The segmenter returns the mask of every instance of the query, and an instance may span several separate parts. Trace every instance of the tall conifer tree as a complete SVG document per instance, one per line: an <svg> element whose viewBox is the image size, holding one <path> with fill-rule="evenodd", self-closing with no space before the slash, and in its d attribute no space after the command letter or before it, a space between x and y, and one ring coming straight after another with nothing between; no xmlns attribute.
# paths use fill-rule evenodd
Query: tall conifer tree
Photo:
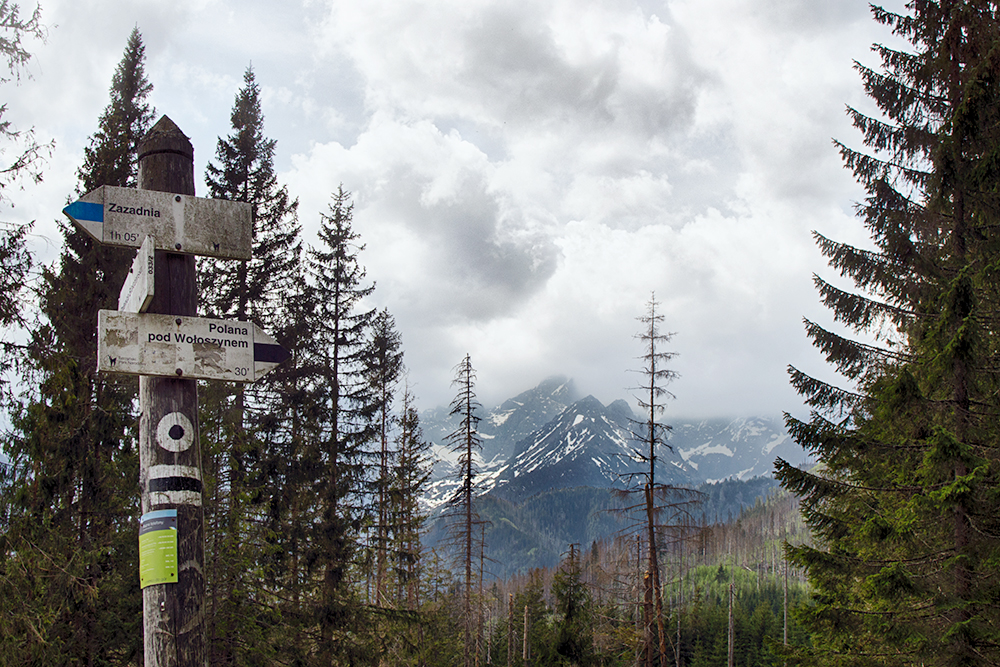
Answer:
<svg viewBox="0 0 1000 667"><path fill-rule="evenodd" d="M138 462L134 437L136 380L96 374L97 310L116 307L118 293L134 253L93 242L85 233L63 223L64 246L57 269L45 271L39 306L44 320L32 334L32 368L25 384L39 389L14 419L16 432L4 449L11 462L2 493L10 500L3 521L2 597L16 624L11 632L0 630L0 663L103 664L135 660L141 651L141 602L137 574ZM83 193L102 185L135 186L138 143L148 128L154 113L145 100L152 89L144 73L144 48L139 32L134 29L112 80L111 99L88 146L77 192Z"/></svg>
<svg viewBox="0 0 1000 667"><path fill-rule="evenodd" d="M32 225L0 222L0 327L9 332L25 326L22 308L32 260L27 244L27 234ZM23 42L26 38L45 39L46 31L41 21L41 12L38 6L27 19L22 15L18 5L7 2L0 5L0 60L6 61L6 69L0 76L0 85L20 80L31 55L26 49ZM14 149L14 157L0 164L0 204L10 203L9 187L26 176L36 182L41 180L41 165L53 144L41 145L35 139L33 128L19 130L8 121L0 120L0 138L4 145L2 151ZM0 406L7 407L9 400L6 375L22 356L23 349L4 337L0 341ZM0 105L0 119L7 110L7 102Z"/></svg>
<svg viewBox="0 0 1000 667"><path fill-rule="evenodd" d="M357 256L364 248L353 226L353 205L348 192L341 187L334 193L327 213L321 215L319 246L308 251L308 263L315 304L310 325L312 337L307 355L316 390L318 435L313 445L316 450L315 490L319 509L310 544L310 561L320 582L313 610L320 629L319 659L326 664L336 659L356 660L368 651L357 628L366 625L360 616L361 609L348 576L364 514L365 468L376 433L371 389L365 377L367 331L374 312L364 308L363 300L374 291Z"/></svg>
<svg viewBox="0 0 1000 667"><path fill-rule="evenodd" d="M903 15L872 7L874 18L910 44L906 50L876 45L881 71L856 64L868 93L882 113L877 118L849 108L854 125L863 133L867 153L838 144L846 164L868 193L858 210L872 237L874 252L816 236L832 267L855 282L858 292L845 292L817 277L816 285L835 319L868 339L862 343L807 322L807 333L838 371L855 384L843 391L792 369L792 382L815 410L809 423L787 419L795 440L816 454L823 465L818 472L803 472L778 460L781 483L798 494L819 546L789 548L793 561L806 568L815 592L815 604L803 611L813 632L814 651L805 657L834 664L980 665L1000 663L1000 611L994 602L1000 595L1000 523L998 509L1000 383L996 371L1000 294L996 259L1000 254L1000 159L1000 18L995 2L952 0L935 2L912 1Z"/></svg>
<svg viewBox="0 0 1000 667"><path fill-rule="evenodd" d="M396 330L394 318L384 309L377 312L372 319L365 358L365 375L369 384L374 412L372 421L376 432L378 456L378 471L373 482L375 550L375 592L374 601L377 606L385 605L388 599L390 546L390 536L393 528L391 499L394 477L394 460L397 454L393 446L393 432L397 419L393 411L396 389L404 369L400 333Z"/></svg>
<svg viewBox="0 0 1000 667"><path fill-rule="evenodd" d="M218 141L215 164L209 164L205 172L210 197L249 203L252 209L253 233L253 251L251 260L224 260L203 262L200 276L201 298L207 313L220 317L253 321L270 330L283 319L282 308L285 294L290 292L299 260L301 227L297 220L298 200L291 200L286 186L279 186L274 169L275 140L265 138L259 86L249 66L244 75L244 85L237 94L231 116L232 134Z"/></svg>
<svg viewBox="0 0 1000 667"><path fill-rule="evenodd" d="M390 489L391 511L393 518L393 539L396 564L397 606L413 611L420 606L419 589L422 557L421 536L425 516L419 504L430 478L429 444L423 437L417 410L413 403L413 396L407 387L403 394L396 444L397 455L394 470L394 480Z"/></svg>
<svg viewBox="0 0 1000 667"><path fill-rule="evenodd" d="M292 356L269 373L269 388L279 400L256 423L256 434L263 453L260 464L264 476L262 529L266 537L259 554L263 564L260 572L263 587L273 595L281 621L271 634L271 641L277 648L276 661L285 664L308 664L306 658L314 647L310 631L316 620L308 612L313 590L309 559L312 528L317 520L316 487L321 464L316 444L319 439L323 411L318 399L317 380L310 356L314 305L312 289L305 281L305 266L299 269L292 291L284 293L286 319L272 334Z"/></svg>
<svg viewBox="0 0 1000 667"><path fill-rule="evenodd" d="M261 568L268 557L260 527L263 499L271 492L265 461L275 461L275 452L262 451L256 431L275 414L283 411L277 377L267 377L251 386L211 383L201 392L203 431L209 438L206 449L208 548L208 605L212 612L209 632L212 661L234 660L236 652L252 652L264 645L261 633L270 607L261 597ZM209 197L251 204L252 256L250 260L201 260L199 272L200 302L209 316L255 322L267 331L278 331L289 317L288 307L301 259L300 226L297 220L298 201L290 199L286 186L279 186L274 169L275 140L265 138L260 93L252 68L247 69L231 113L232 134L218 141L215 159L205 170Z"/></svg>

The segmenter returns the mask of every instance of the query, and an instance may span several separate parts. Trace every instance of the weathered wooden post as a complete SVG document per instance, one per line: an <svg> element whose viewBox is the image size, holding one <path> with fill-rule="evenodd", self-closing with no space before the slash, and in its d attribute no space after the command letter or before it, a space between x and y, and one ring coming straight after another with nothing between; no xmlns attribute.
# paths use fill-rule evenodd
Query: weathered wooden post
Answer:
<svg viewBox="0 0 1000 667"><path fill-rule="evenodd" d="M195 255L250 260L252 245L251 206L246 203L194 197L193 147L169 117L163 116L139 144L139 190L103 185L62 210L73 222L101 243L140 249L120 294L118 311L101 310L98 315L98 371L139 375L141 520L140 527L140 582L143 593L145 666L150 667L202 667L207 664L204 603L205 581L201 459L197 415L197 379L253 382L290 357L288 352L252 322L198 318Z"/></svg>
<svg viewBox="0 0 1000 667"><path fill-rule="evenodd" d="M155 512L176 512L176 581L143 586L144 654L147 667L200 667L207 664L204 610L205 578L201 459L198 423L197 382L178 371L178 378L140 376L140 463L141 505L144 518ZM192 144L169 118L163 116L139 144L139 189L190 195L195 195ZM154 295L146 312L193 317L197 315L197 282L194 256L156 250L154 265ZM146 520L142 529L158 527Z"/></svg>

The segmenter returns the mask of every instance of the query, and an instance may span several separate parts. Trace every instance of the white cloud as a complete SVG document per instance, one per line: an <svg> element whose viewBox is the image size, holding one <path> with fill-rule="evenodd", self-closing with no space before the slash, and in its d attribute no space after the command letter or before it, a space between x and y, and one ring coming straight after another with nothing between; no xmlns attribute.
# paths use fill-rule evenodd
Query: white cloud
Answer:
<svg viewBox="0 0 1000 667"><path fill-rule="evenodd" d="M675 384L676 410L691 414L777 412L796 400L786 385L784 365L815 359L801 330L800 315L818 311L809 276L825 267L809 236L814 227L852 242L865 242L848 206L860 191L841 166L829 138L856 138L843 114L844 103L865 104L851 58L869 59L868 43L885 37L861 3L733 0L630 1L395 0L232 3L221 0L189 0L181 6L119 0L54 0L42 9L59 26L37 53L36 80L17 89L10 110L60 142L43 185L19 198L22 214L53 219L74 182L75 164L106 100L110 78L132 26L138 24L146 40L155 104L193 138L199 178L219 136L228 134L232 99L251 61L262 89L267 134L277 139L280 178L300 200L300 218L311 242L331 192L341 183L356 197L355 225L367 247L361 257L377 287L373 302L390 307L402 332L412 379L424 405L448 401L452 367L470 351L484 400L502 400L553 373L572 374L582 389L608 402L623 395L637 351L632 335L651 291L662 302L683 377Z"/></svg>

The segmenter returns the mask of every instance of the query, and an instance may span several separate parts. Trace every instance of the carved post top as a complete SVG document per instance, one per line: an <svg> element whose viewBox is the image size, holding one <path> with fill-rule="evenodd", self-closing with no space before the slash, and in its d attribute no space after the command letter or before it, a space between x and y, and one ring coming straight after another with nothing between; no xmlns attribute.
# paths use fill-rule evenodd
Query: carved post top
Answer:
<svg viewBox="0 0 1000 667"><path fill-rule="evenodd" d="M193 146L188 138L167 115L163 115L144 136L138 146L138 157L140 161L148 155L159 153L174 153L187 158L193 162Z"/></svg>

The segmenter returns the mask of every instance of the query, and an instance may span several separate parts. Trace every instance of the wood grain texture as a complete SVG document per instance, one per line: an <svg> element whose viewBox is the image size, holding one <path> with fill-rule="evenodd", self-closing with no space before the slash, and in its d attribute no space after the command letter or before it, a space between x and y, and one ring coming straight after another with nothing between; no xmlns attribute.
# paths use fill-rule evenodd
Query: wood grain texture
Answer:
<svg viewBox="0 0 1000 667"><path fill-rule="evenodd" d="M176 509L178 513L178 582L148 586L143 591L144 643L146 667L201 667L207 664L204 609L204 518L200 491L149 492L151 469L155 476L163 475L161 466L173 466L202 480L197 387L194 379L141 376L140 381L140 480L142 492L142 513L163 509ZM139 188L194 196L193 149L190 142L169 118L164 116L154 126L139 145ZM197 284L194 257L157 250L155 260L155 295L146 312L188 316L197 315Z"/></svg>

